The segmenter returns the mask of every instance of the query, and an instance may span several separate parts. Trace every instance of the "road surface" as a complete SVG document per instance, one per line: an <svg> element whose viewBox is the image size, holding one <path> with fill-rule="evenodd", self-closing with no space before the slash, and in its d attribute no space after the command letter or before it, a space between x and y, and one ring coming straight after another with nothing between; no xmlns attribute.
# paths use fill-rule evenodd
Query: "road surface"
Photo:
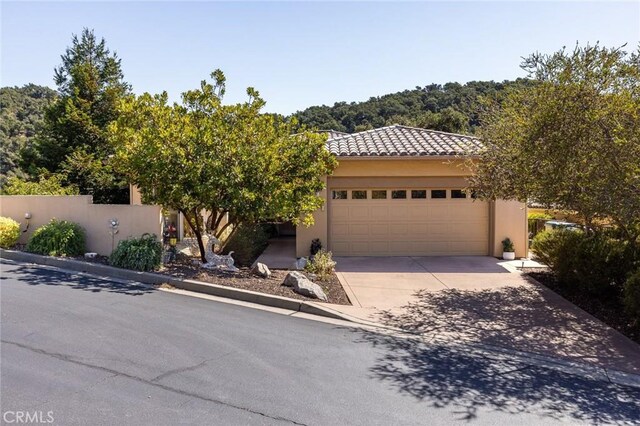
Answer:
<svg viewBox="0 0 640 426"><path fill-rule="evenodd" d="M421 344L409 339L181 295L29 265L2 261L1 292L1 404L4 423L16 423L16 416L36 416L41 423L106 425L245 424L375 425L471 423L475 424L640 423L640 391L519 363L507 358L497 359L446 346Z"/></svg>

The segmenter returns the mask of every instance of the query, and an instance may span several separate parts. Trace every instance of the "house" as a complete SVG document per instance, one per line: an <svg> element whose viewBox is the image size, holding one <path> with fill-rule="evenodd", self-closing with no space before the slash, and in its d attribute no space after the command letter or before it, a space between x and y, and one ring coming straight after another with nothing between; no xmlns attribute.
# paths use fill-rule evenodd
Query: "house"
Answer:
<svg viewBox="0 0 640 426"><path fill-rule="evenodd" d="M419 256L442 255L488 255L498 257L502 255L501 241L508 236L514 243L517 258L527 256L528 246L526 205L515 201L481 201L464 192L470 172L466 161L483 146L478 138L462 135L397 125L350 134L328 131L327 147L339 160L333 175L326 177L326 187L320 194L325 200L324 206L314 213L314 225L309 227L300 226L288 228L295 234L297 257L308 256L312 240L317 238L336 256ZM166 222L176 221L181 238L185 227L177 212L169 212ZM141 204L139 192L132 187L131 204Z"/></svg>
<svg viewBox="0 0 640 426"><path fill-rule="evenodd" d="M326 189L320 194L325 200L325 206L314 214L315 224L310 227L299 226L296 230L296 256L308 256L311 241L317 237L336 256L384 256L479 255L502 256L502 239L509 237L514 243L517 257L527 256L527 213L525 204L512 201L481 201L464 192L470 171L465 161L481 148L481 142L475 137L397 125L350 134L329 133L327 147L338 159L339 164L332 175L326 178Z"/></svg>

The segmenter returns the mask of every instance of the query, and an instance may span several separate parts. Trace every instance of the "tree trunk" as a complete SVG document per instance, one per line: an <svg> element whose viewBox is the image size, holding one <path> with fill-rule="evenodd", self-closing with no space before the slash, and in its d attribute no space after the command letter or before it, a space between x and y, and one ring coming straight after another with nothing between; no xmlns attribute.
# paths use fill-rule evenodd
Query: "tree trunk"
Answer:
<svg viewBox="0 0 640 426"><path fill-rule="evenodd" d="M207 262L205 255L206 251L205 246L203 242L201 228L198 220L199 212L195 209L193 216L185 211L181 211L185 217L197 240L200 253L200 257L203 264Z"/></svg>

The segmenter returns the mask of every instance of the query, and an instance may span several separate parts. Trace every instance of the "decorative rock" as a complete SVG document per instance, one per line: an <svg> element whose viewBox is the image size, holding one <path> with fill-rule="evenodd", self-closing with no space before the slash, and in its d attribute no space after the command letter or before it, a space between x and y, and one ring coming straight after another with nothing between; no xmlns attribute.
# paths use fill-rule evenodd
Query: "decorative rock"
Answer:
<svg viewBox="0 0 640 426"><path fill-rule="evenodd" d="M301 273L296 271L292 271L287 274L287 275L284 280L283 285L290 287L296 287L298 282L307 278Z"/></svg>
<svg viewBox="0 0 640 426"><path fill-rule="evenodd" d="M306 275L309 280L313 282L315 282L317 279L317 275L312 273L307 273Z"/></svg>
<svg viewBox="0 0 640 426"><path fill-rule="evenodd" d="M257 276L264 278L268 278L271 276L271 272L268 267L264 264L260 262L259 262L252 268L251 273Z"/></svg>
<svg viewBox="0 0 640 426"><path fill-rule="evenodd" d="M96 257L97 255L97 253L93 252L88 252L84 254L84 257L87 259L92 259Z"/></svg>
<svg viewBox="0 0 640 426"><path fill-rule="evenodd" d="M303 257L301 257L295 261L293 265L293 269L298 270L303 270L306 266L308 261L307 258Z"/></svg>
<svg viewBox="0 0 640 426"><path fill-rule="evenodd" d="M283 285L292 287L295 292L308 297L319 299L326 302L328 299L322 288L305 277L302 273L295 271L291 271L286 275Z"/></svg>

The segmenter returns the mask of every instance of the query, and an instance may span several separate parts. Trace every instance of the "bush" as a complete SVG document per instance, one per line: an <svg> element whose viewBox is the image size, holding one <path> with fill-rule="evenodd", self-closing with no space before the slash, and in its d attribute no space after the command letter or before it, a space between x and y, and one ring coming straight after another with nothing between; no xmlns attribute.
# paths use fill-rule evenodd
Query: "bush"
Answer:
<svg viewBox="0 0 640 426"><path fill-rule="evenodd" d="M590 235L577 231L558 229L558 230L541 232L534 238L532 247L538 260L549 266L556 275L560 284L572 286L585 291L594 295L605 295L612 296L620 294L628 273L633 269L636 258L636 251L629 243L616 239L605 233Z"/></svg>
<svg viewBox="0 0 640 426"><path fill-rule="evenodd" d="M321 281L325 281L330 277L334 270L336 265L336 262L332 260L332 252L321 249L315 255L311 261L307 263L306 270L311 273L316 274Z"/></svg>
<svg viewBox="0 0 640 426"><path fill-rule="evenodd" d="M227 254L231 251L235 252L232 255L236 266L250 266L255 260L264 250L268 244L269 235L263 226L259 225L251 225L241 224L224 247L223 253Z"/></svg>
<svg viewBox="0 0 640 426"><path fill-rule="evenodd" d="M84 254L85 250L85 232L78 224L62 220L52 219L49 224L44 225L37 229L31 237L26 247L26 251L43 255L58 256L78 256Z"/></svg>
<svg viewBox="0 0 640 426"><path fill-rule="evenodd" d="M506 239L502 240L503 252L514 252L514 245L510 238L504 238Z"/></svg>
<svg viewBox="0 0 640 426"><path fill-rule="evenodd" d="M630 275L624 284L623 299L624 306L628 314L636 319L636 320L640 325L640 269Z"/></svg>
<svg viewBox="0 0 640 426"><path fill-rule="evenodd" d="M528 214L528 220L550 220L553 218L551 214L546 213L536 212L532 212Z"/></svg>
<svg viewBox="0 0 640 426"><path fill-rule="evenodd" d="M14 220L10 218L4 217L0 217L0 247L5 248L9 248L13 247L16 243L20 235L20 224Z"/></svg>
<svg viewBox="0 0 640 426"><path fill-rule="evenodd" d="M156 235L144 234L140 237L119 241L118 245L109 258L109 263L114 266L127 269L142 271L150 271L156 269L160 266L162 258L162 245Z"/></svg>

